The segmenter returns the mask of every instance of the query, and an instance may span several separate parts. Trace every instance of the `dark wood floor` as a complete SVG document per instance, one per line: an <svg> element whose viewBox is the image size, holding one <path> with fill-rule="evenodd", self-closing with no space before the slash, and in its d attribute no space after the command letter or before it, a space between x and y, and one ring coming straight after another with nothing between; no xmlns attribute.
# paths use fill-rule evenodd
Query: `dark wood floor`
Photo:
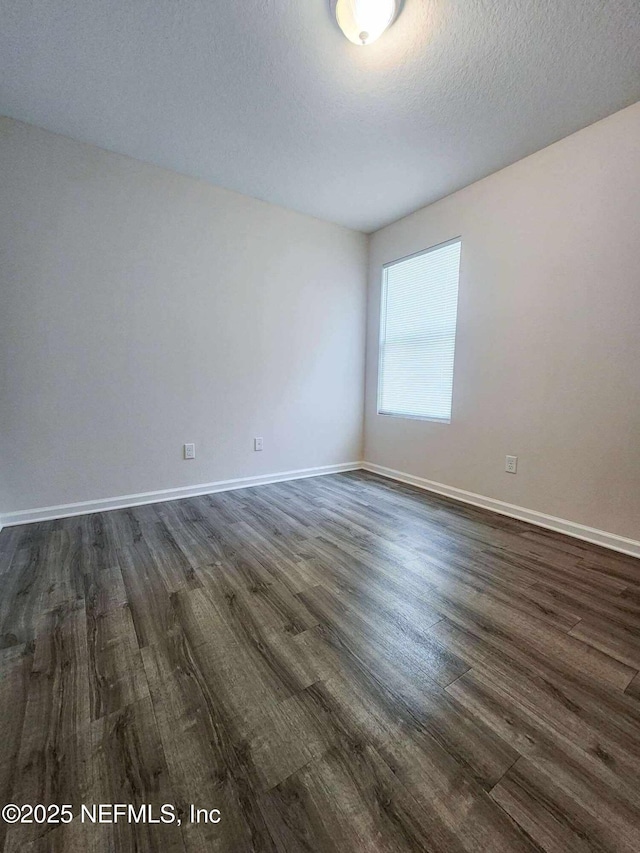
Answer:
<svg viewBox="0 0 640 853"><path fill-rule="evenodd" d="M638 852L640 839L640 561L459 504L359 471L9 529L0 533L0 798L3 803L72 804L77 814L82 803L176 804L182 825L82 824L79 818L65 826L0 824L5 850L112 851L431 851L435 853ZM221 810L218 825L189 823L188 806Z"/></svg>

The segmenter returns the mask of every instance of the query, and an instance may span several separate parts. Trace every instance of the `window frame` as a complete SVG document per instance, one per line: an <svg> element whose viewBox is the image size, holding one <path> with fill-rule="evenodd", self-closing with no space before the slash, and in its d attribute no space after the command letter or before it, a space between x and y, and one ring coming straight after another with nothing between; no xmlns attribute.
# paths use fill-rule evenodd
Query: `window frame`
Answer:
<svg viewBox="0 0 640 853"><path fill-rule="evenodd" d="M453 398L455 383L455 353L457 340L460 285L460 273L462 266L462 236L459 235L422 250L406 255L383 264L381 270L380 312L379 325L378 354L378 369L376 399L376 412L378 416L384 417L432 422L442 424L451 424L453 417ZM394 266L417 257L437 251L455 243L460 243L460 263L458 273L458 288L456 296L456 321L454 341L454 361L451 388L451 416L447 418L441 418L433 416L415 415L389 412L380 410L382 377L383 343L385 339L387 312L387 297L388 293L387 280L387 270Z"/></svg>

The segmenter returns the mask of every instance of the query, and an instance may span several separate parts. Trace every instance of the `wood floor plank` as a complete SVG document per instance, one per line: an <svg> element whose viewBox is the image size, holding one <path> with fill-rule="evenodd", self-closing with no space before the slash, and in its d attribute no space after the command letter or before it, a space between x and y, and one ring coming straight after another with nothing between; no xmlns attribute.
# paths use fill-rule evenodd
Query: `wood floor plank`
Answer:
<svg viewBox="0 0 640 853"><path fill-rule="evenodd" d="M337 750L331 750L317 760L310 763L259 799L279 851L319 850L340 852L345 850L396 853L407 851L427 851L433 853L463 853L465 846L439 815L422 808L372 748L365 745L363 749L346 754Z"/></svg>
<svg viewBox="0 0 640 853"><path fill-rule="evenodd" d="M640 700L640 673L632 681L627 688L625 692L628 695L639 700Z"/></svg>
<svg viewBox="0 0 640 853"><path fill-rule="evenodd" d="M14 555L9 573L2 579L3 594L0 598L0 616L1 646L33 642L38 621L42 613L76 601L82 601L82 582L80 577L72 574L71 564L68 560L69 542L61 523L57 521L47 525L35 524L27 528L20 546Z"/></svg>
<svg viewBox="0 0 640 853"><path fill-rule="evenodd" d="M577 794L569 794L558 785L553 777L541 771L527 759L520 759L493 790L490 795L528 834L546 853L632 853L637 850L637 832L613 818L609 807L603 806L598 815L584 805Z"/></svg>
<svg viewBox="0 0 640 853"><path fill-rule="evenodd" d="M236 725L229 719L227 707L217 694L217 681L202 670L203 650L196 653L185 635L173 634L171 640L175 647L169 658L163 650L151 645L143 650L154 711L173 788L176 804L183 816L183 835L187 850L196 852L204 850L249 852L255 850L267 851L275 849L258 804L258 790L252 791L245 742ZM223 816L220 824L190 824L186 819L190 803L207 809L218 808Z"/></svg>
<svg viewBox="0 0 640 853"><path fill-rule="evenodd" d="M174 802L174 794L151 701L149 697L129 705L92 723L90 728L91 746L90 766L92 779L89 803L126 803L138 808L143 805L153 809L158 818L162 804ZM97 832L102 835L100 842L104 849L159 851L184 851L185 847L181 829L178 825L124 820L98 828Z"/></svg>
<svg viewBox="0 0 640 853"><path fill-rule="evenodd" d="M573 636L636 670L640 670L640 627L626 625L616 621L593 617L585 617L568 632Z"/></svg>
<svg viewBox="0 0 640 853"><path fill-rule="evenodd" d="M459 766L445 749L436 749L416 751L411 741L402 736L386 744L381 753L383 758L410 793L429 813L437 815L446 827L459 838L463 847L468 850L489 850L507 853L531 852L537 849L523 832L500 810L486 793L478 787L463 767Z"/></svg>
<svg viewBox="0 0 640 853"><path fill-rule="evenodd" d="M148 695L148 689L139 645L119 566L112 569L105 569L85 581L85 604L87 628L89 681L91 708L91 716L93 720L112 713Z"/></svg>
<svg viewBox="0 0 640 853"><path fill-rule="evenodd" d="M381 672L395 673L414 683L424 683L427 693L433 684L445 686L469 669L466 663L434 640L417 632L408 634L385 630L385 625L377 622L373 615L371 619L366 619L353 607L340 601L336 595L321 585L298 595L312 614L323 624L328 625L348 641L355 655L367 665L380 668Z"/></svg>
<svg viewBox="0 0 640 853"><path fill-rule="evenodd" d="M578 615L580 619L591 618L606 620L607 624L617 623L622 627L637 628L640 632L640 596L635 599L633 593L627 588L619 592L612 592L599 589L586 591L578 588L572 584L570 588L557 586L553 587L545 583L538 583L531 587L529 591L534 594L542 593L553 605L559 612L563 612L572 617Z"/></svg>
<svg viewBox="0 0 640 853"><path fill-rule="evenodd" d="M83 574L93 574L107 568L117 565L117 541L115 531L120 512L114 513L95 513L61 520L61 525L68 531L74 546L79 547Z"/></svg>
<svg viewBox="0 0 640 853"><path fill-rule="evenodd" d="M40 616L32 645L32 665L27 688L18 750L8 802L19 804L72 804L77 810L90 794L90 710L88 686L86 620L83 607L62 607ZM15 824L8 826L5 845L6 849L13 849L44 834L49 827L34 823L25 825Z"/></svg>
<svg viewBox="0 0 640 853"><path fill-rule="evenodd" d="M624 693L608 689L585 677L583 673L560 668L546 668L516 647L507 652L502 645L495 646L476 634L444 620L431 629L441 642L446 643L470 664L473 672L486 674L498 684L506 686L525 703L528 696L535 694L536 688L542 691L540 702L546 713L559 706L559 712L571 711L570 725L580 727L581 722L588 723L596 731L617 743L631 755L639 755L640 742L637 736L640 723L640 708Z"/></svg>
<svg viewBox="0 0 640 853"><path fill-rule="evenodd" d="M352 740L357 740L363 735L379 749L390 741L403 739L412 744L416 754L442 748L456 761L481 788L488 790L497 782L518 757L518 753L479 719L469 715L441 690L428 695L416 689L407 702L408 692L404 684L399 690L387 681L382 689L375 681L374 674L349 667L346 672L342 670L310 687L305 693L318 698L317 703L328 712L338 731L348 733Z"/></svg>
<svg viewBox="0 0 640 853"><path fill-rule="evenodd" d="M547 669L581 674L604 686L623 691L635 675L635 670L603 652L552 628L543 628L535 619L528 619L520 613L510 612L509 608L488 599L462 603L456 600L458 596L439 597L438 607L446 616L447 620L506 653L521 660L526 660L532 669L543 672ZM438 622L433 629L434 636L448 628Z"/></svg>
<svg viewBox="0 0 640 853"><path fill-rule="evenodd" d="M296 596L283 584L274 577L264 580L245 570L245 566L237 561L233 564L225 560L211 566L201 566L195 571L203 585L212 585L225 600L230 611L237 610L252 614L252 619L258 621L265 629L282 630L295 635L319 623Z"/></svg>
<svg viewBox="0 0 640 853"><path fill-rule="evenodd" d="M322 697L318 704L331 711L333 719L340 722L340 727L366 733L368 739L379 746L393 737L401 736L413 742L415 749L428 751L436 745L444 748L479 785L489 790L518 756L479 720L469 716L434 684L428 684L370 664L351 644L350 640L329 627L320 626L294 638L304 657L307 669L317 676L317 682L304 694Z"/></svg>
<svg viewBox="0 0 640 853"><path fill-rule="evenodd" d="M596 819L601 819L604 810L609 817L615 813L624 833L630 837L636 832L636 841L640 841L638 781L638 768L635 762L626 761L613 751L607 752L593 735L584 737L547 723L541 709L539 718L530 707L526 708L506 690L498 687L490 681L469 673L450 688L455 696L539 770L549 776L557 786L570 795L577 797Z"/></svg>
<svg viewBox="0 0 640 853"><path fill-rule="evenodd" d="M0 539L0 578L10 567L14 556L24 539L28 534L33 525L16 525L6 529Z"/></svg>
<svg viewBox="0 0 640 853"><path fill-rule="evenodd" d="M268 643L257 622L250 623L238 618L237 610L230 613L214 593L206 589L177 594L177 607L187 640L199 662L210 686L215 691L218 703L223 707L228 720L233 721L234 730L246 737L265 717L272 706L294 694L299 690L298 676L286 667L286 659L281 658L277 649ZM247 641L248 632L252 638Z"/></svg>
<svg viewBox="0 0 640 853"><path fill-rule="evenodd" d="M13 646L0 651L0 708L2 712L2 737L0 741L0 804L10 803L16 772L16 767L24 718L33 658L33 646ZM4 840L8 826L4 821L0 821L0 849L4 844Z"/></svg>
<svg viewBox="0 0 640 853"><path fill-rule="evenodd" d="M127 599L139 644L142 648L155 641L161 640L166 634L180 628L172 597L163 580L155 570L152 562L148 562L145 555L139 560L139 548L133 553L123 547L118 554L119 565L127 593Z"/></svg>

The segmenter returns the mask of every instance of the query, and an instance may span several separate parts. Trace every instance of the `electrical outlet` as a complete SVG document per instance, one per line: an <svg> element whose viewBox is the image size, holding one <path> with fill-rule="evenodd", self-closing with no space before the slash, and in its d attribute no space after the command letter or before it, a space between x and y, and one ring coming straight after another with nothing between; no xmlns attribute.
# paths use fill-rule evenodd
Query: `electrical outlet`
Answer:
<svg viewBox="0 0 640 853"><path fill-rule="evenodd" d="M254 451L262 451L263 449L263 438L261 437L257 437L255 438L254 439Z"/></svg>
<svg viewBox="0 0 640 853"><path fill-rule="evenodd" d="M195 443L184 443L184 460L190 460L195 459Z"/></svg>
<svg viewBox="0 0 640 853"><path fill-rule="evenodd" d="M505 462L505 471L509 473L516 474L517 472L517 465L518 457L516 456L507 455Z"/></svg>

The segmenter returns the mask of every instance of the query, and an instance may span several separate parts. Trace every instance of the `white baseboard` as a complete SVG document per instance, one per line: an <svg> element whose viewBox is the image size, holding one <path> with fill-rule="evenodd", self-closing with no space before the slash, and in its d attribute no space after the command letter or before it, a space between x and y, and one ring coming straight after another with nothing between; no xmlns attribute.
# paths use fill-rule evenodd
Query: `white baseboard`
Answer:
<svg viewBox="0 0 640 853"><path fill-rule="evenodd" d="M222 481L142 493L7 513L0 517L0 531L5 527L167 501L279 482L363 469L432 492L513 518L520 520L616 551L640 558L640 541L631 539L481 495L368 462L353 462Z"/></svg>
<svg viewBox="0 0 640 853"><path fill-rule="evenodd" d="M318 476L361 469L363 462L352 462L276 473L265 475L220 481L209 483L115 497L6 513L0 517L0 530L4 527L125 508L140 505L181 499L224 491L233 490L284 481Z"/></svg>
<svg viewBox="0 0 640 853"><path fill-rule="evenodd" d="M432 492L469 504L520 520L616 551L636 557L640 557L640 541L631 539L515 505L429 480L372 463L363 462L362 469Z"/></svg>

